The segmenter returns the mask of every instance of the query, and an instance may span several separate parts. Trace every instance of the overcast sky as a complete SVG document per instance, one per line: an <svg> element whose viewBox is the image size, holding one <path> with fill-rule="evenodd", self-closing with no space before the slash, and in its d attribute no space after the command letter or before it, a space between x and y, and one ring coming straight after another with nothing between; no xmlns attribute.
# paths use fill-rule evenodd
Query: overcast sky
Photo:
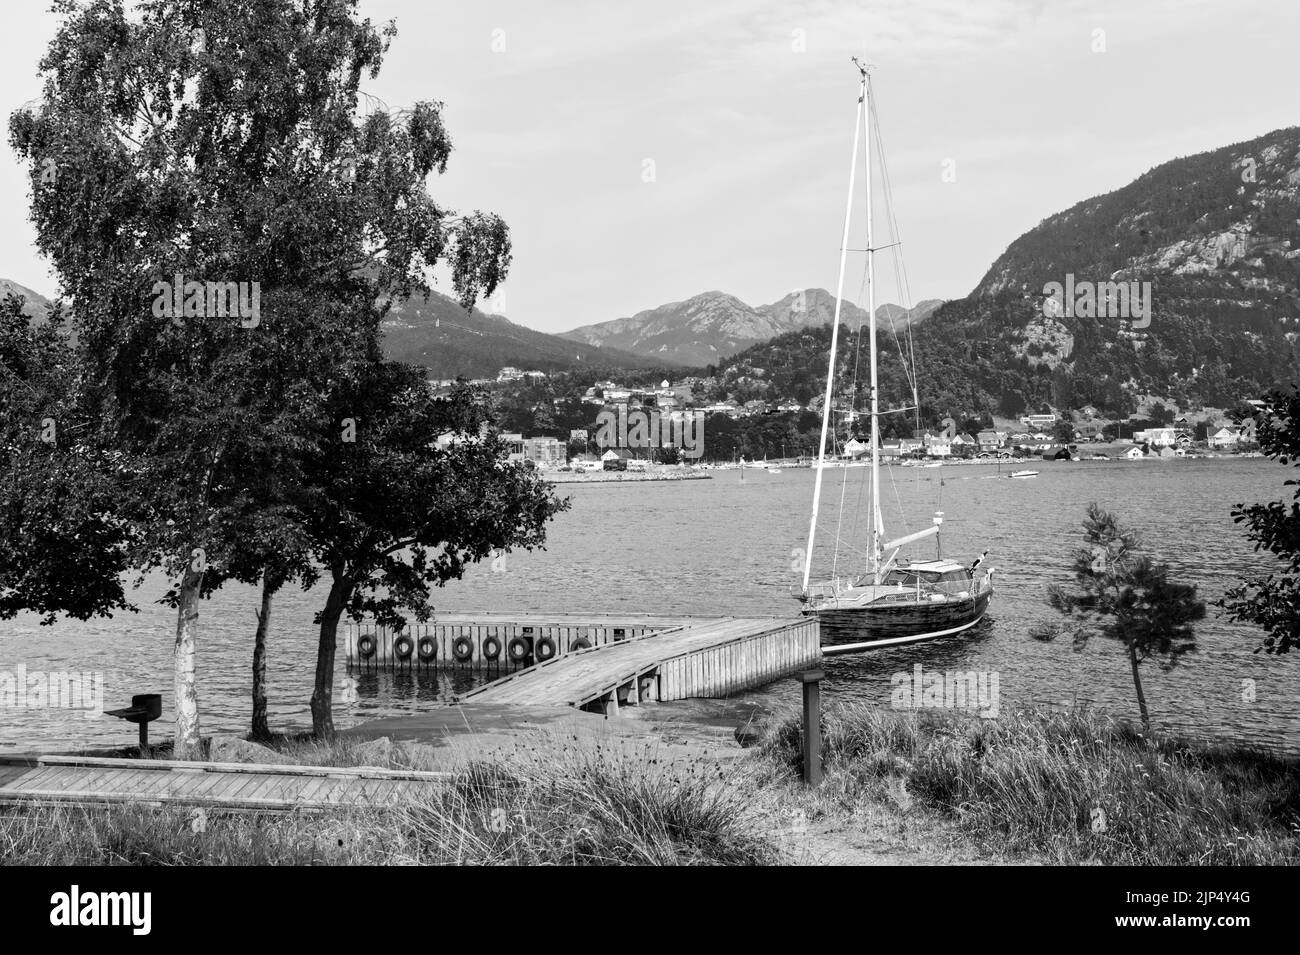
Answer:
<svg viewBox="0 0 1300 955"><path fill-rule="evenodd" d="M1300 123L1300 3L1295 0L779 0L660 0L653 2L537 0L361 0L360 11L377 22L396 19L399 32L380 78L365 88L395 107L423 99L442 100L456 148L446 175L430 179L431 193L445 206L498 211L513 228L515 259L509 282L490 308L537 329L560 332L719 288L755 305L773 301L797 287L834 287L856 90L851 54L875 64L874 81L913 299L965 296L1010 241L1045 217L1082 199L1123 185L1156 164ZM0 275L50 295L57 282L33 247L25 178L6 144L0 163ZM55 28L45 0L9 0L0 44L5 114L40 93L36 64ZM879 301L898 299L886 270ZM957 181L942 181L948 158ZM856 278L845 297L858 298Z"/></svg>

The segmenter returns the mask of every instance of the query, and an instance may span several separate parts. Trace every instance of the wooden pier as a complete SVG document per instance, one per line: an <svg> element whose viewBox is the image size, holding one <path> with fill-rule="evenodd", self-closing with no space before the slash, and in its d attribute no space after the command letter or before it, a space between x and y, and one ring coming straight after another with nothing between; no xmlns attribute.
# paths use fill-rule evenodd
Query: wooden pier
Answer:
<svg viewBox="0 0 1300 955"><path fill-rule="evenodd" d="M591 713L616 716L622 708L643 703L726 696L817 665L822 657L816 618L627 616L615 619L542 614L446 617L418 633L443 647L471 641L477 654L484 654L484 644L495 637L505 654L512 640L532 639L532 650L490 683L413 720L419 735L446 742L448 725L502 729L499 734L519 740L539 728L570 716L609 726ZM0 757L0 802L173 805L241 810L320 810L356 805L377 807L424 796L451 777L450 773L110 758L73 756ZM396 634L387 634L366 658L397 667L411 666L419 651L404 655ZM353 628L347 635L349 664L359 657L359 638L376 629ZM542 640L554 641L554 654L538 662L536 648ZM387 732L404 736L401 718Z"/></svg>
<svg viewBox="0 0 1300 955"><path fill-rule="evenodd" d="M648 701L662 702L699 697L719 697L767 683L818 663L821 659L818 624L813 617L791 618L699 618L675 625L655 626L652 620L643 620L643 635L570 652L514 672L459 698L464 704L566 705L615 715L621 707Z"/></svg>
<svg viewBox="0 0 1300 955"><path fill-rule="evenodd" d="M249 810L329 809L345 806L386 806L406 798L417 798L450 777L449 773L403 772L374 769L215 763L71 756L38 756L27 758L0 758L0 802L90 805L125 803L140 805L172 805Z"/></svg>

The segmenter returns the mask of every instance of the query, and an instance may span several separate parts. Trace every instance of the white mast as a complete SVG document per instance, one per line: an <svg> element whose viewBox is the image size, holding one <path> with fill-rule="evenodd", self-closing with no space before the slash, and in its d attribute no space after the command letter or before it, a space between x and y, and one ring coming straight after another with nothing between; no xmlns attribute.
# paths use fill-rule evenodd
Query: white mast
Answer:
<svg viewBox="0 0 1300 955"><path fill-rule="evenodd" d="M855 128L852 143L852 155L838 278L821 432L813 501L803 577L803 593L808 593L815 534L821 492L827 434L830 421L839 326L840 320L854 189L859 135L866 107L867 72L859 65L862 77L855 119ZM873 401L874 397L874 353L873 349ZM870 156L868 152L867 161L869 182ZM872 331L874 343L874 318Z"/></svg>
<svg viewBox="0 0 1300 955"><path fill-rule="evenodd" d="M880 584L880 543L883 531L879 489L879 453L880 439L878 399L876 312L874 301L874 253L872 224L871 125L869 76L860 64L863 74L865 127L866 175L867 280L869 328L871 407L871 468L872 508L870 518L871 551L870 556L870 570L875 584Z"/></svg>

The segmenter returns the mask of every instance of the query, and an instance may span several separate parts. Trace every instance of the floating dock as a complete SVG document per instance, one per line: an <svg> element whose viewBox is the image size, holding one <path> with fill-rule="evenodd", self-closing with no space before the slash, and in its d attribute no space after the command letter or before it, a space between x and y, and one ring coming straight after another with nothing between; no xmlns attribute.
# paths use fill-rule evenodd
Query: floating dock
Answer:
<svg viewBox="0 0 1300 955"><path fill-rule="evenodd" d="M486 613L439 615L434 621L397 630L381 626L349 623L344 633L346 666L350 669L466 669L511 672L566 654L629 640L714 618L625 614L618 616L535 612L519 614L494 614Z"/></svg>

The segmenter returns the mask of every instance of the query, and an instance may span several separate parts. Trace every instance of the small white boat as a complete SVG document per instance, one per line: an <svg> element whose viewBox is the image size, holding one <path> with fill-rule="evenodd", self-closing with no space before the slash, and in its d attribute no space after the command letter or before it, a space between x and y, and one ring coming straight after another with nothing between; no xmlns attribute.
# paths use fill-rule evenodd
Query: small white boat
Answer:
<svg viewBox="0 0 1300 955"><path fill-rule="evenodd" d="M1011 473L1009 476L1014 479L1027 479L1036 477L1040 474L1038 471L1028 470L1022 470Z"/></svg>

